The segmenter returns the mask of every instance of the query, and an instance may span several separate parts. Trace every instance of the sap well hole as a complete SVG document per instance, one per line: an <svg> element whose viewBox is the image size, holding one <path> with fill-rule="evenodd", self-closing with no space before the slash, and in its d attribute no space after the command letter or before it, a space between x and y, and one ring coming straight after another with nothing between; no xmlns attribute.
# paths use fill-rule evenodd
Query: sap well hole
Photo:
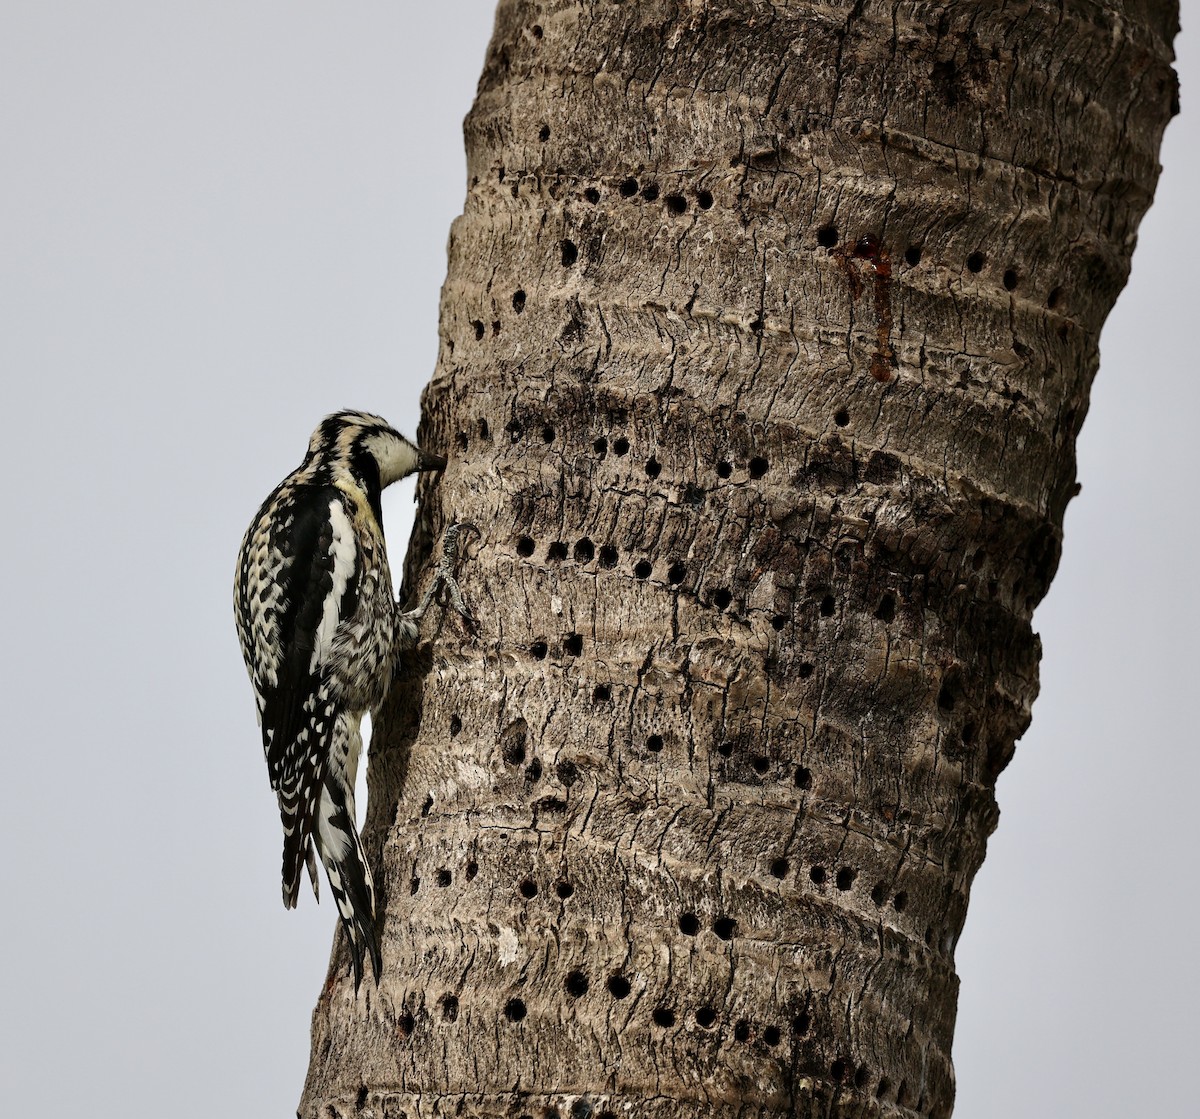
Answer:
<svg viewBox="0 0 1200 1119"><path fill-rule="evenodd" d="M615 999L621 1000L625 998L629 995L631 988L629 981L623 976L619 974L615 974L610 976L607 982L607 986L610 993Z"/></svg>
<svg viewBox="0 0 1200 1119"><path fill-rule="evenodd" d="M581 635L574 633L569 635L564 641L564 650L569 656L577 657L581 655L583 650L583 639Z"/></svg>
<svg viewBox="0 0 1200 1119"><path fill-rule="evenodd" d="M736 919L726 916L715 919L712 927L714 933L721 939L727 941L731 940L735 933L737 925Z"/></svg>
<svg viewBox="0 0 1200 1119"><path fill-rule="evenodd" d="M576 562L587 563L593 559L595 554L595 547L592 541L586 537L576 542L574 549L574 558Z"/></svg>
<svg viewBox="0 0 1200 1119"><path fill-rule="evenodd" d="M975 251L968 256L966 263L968 270L976 274L981 272L986 262L986 257L981 251Z"/></svg>
<svg viewBox="0 0 1200 1119"><path fill-rule="evenodd" d="M660 192L659 186L655 183L650 183L642 189L642 197L648 202L653 202L658 199Z"/></svg>
<svg viewBox="0 0 1200 1119"><path fill-rule="evenodd" d="M643 580L648 578L652 573L653 568L651 563L646 560L641 560L636 565L634 569L634 573L637 578Z"/></svg>
<svg viewBox="0 0 1200 1119"><path fill-rule="evenodd" d="M663 747L663 739L661 735L653 734L648 737L645 744L647 751L654 753L660 752Z"/></svg>
<svg viewBox="0 0 1200 1119"><path fill-rule="evenodd" d="M652 1018L655 1024L662 1028L668 1028L674 1026L675 1022L675 1014L673 1010L667 1007L657 1007L652 1014Z"/></svg>
<svg viewBox="0 0 1200 1119"><path fill-rule="evenodd" d="M838 870L835 881L837 889L844 892L852 888L856 875L856 871L848 867L843 867Z"/></svg>
<svg viewBox="0 0 1200 1119"><path fill-rule="evenodd" d="M685 935L690 936L695 936L699 933L701 925L697 915L689 912L681 915L679 922L680 931Z"/></svg>
<svg viewBox="0 0 1200 1119"><path fill-rule="evenodd" d="M578 251L577 247L573 241L569 239L564 239L561 243L561 262L564 267L570 267L575 264L578 258Z"/></svg>
<svg viewBox="0 0 1200 1119"><path fill-rule="evenodd" d="M630 177L623 180L618 187L619 194L624 198L631 198L638 192L638 183L635 178Z"/></svg>
<svg viewBox="0 0 1200 1119"><path fill-rule="evenodd" d="M569 788L576 783L579 778L579 772L578 767L574 762L569 759L562 759L556 763L555 772L560 783Z"/></svg>
<svg viewBox="0 0 1200 1119"><path fill-rule="evenodd" d="M511 998L506 1003L504 1009L504 1014L507 1020L514 1023L519 1022L525 1018L527 1013L527 1009L525 1003L519 998Z"/></svg>
<svg viewBox="0 0 1200 1119"><path fill-rule="evenodd" d="M571 998L578 998L586 994L589 988L589 981L585 973L579 970L573 970L567 974L564 983L564 989Z"/></svg>
<svg viewBox="0 0 1200 1119"><path fill-rule="evenodd" d="M751 1028L749 1022L744 1019L739 1019L736 1023L734 1029L734 1036L737 1041L741 1042L745 1042L749 1040L751 1033Z"/></svg>
<svg viewBox="0 0 1200 1119"><path fill-rule="evenodd" d="M502 757L507 764L518 767L526 758L526 738L524 721L522 719L519 724L515 724L506 730L502 737Z"/></svg>
<svg viewBox="0 0 1200 1119"><path fill-rule="evenodd" d="M748 467L751 478L755 480L761 479L767 472L769 468L769 461L763 457L754 457L749 462Z"/></svg>
<svg viewBox="0 0 1200 1119"><path fill-rule="evenodd" d="M839 237L836 227L830 225L822 228L818 231L817 238L818 243L822 248L831 249L837 245Z"/></svg>
<svg viewBox="0 0 1200 1119"><path fill-rule="evenodd" d="M452 874L450 870L446 868L438 869L435 879L437 887L446 888L450 886L452 881Z"/></svg>
<svg viewBox="0 0 1200 1119"><path fill-rule="evenodd" d="M611 545L605 545L600 548L599 555L599 564L601 568L608 569L612 569L616 567L618 562L618 552L617 548Z"/></svg>
<svg viewBox="0 0 1200 1119"><path fill-rule="evenodd" d="M533 555L535 548L535 542L530 536L523 536L518 539L516 550L520 556L528 558Z"/></svg>
<svg viewBox="0 0 1200 1119"><path fill-rule="evenodd" d="M716 1011L711 1007L705 1006L698 1009L695 1014L695 1019L698 1025L706 1029L710 1028L715 1024L717 1016Z"/></svg>
<svg viewBox="0 0 1200 1119"><path fill-rule="evenodd" d="M528 900L537 896L538 892L538 888L536 882L531 878L527 877L520 882L519 887L519 891L522 897Z"/></svg>

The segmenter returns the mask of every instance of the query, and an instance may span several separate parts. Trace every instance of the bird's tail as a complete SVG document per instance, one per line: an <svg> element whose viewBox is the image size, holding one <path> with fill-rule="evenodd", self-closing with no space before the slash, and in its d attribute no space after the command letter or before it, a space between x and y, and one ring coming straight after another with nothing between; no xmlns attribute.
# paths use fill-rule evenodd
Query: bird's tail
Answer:
<svg viewBox="0 0 1200 1119"><path fill-rule="evenodd" d="M376 924L375 892L371 875L356 826L352 791L327 778L323 788L315 832L317 850L323 863L348 941L357 991L362 979L364 954L370 955L377 985L380 981L382 966L380 945Z"/></svg>
<svg viewBox="0 0 1200 1119"><path fill-rule="evenodd" d="M284 833L282 872L282 887L283 901L286 908L296 908L302 875L302 867L306 866L315 897L319 900L319 890L317 874L311 839L313 824L310 814L306 815L301 806L280 791L278 796Z"/></svg>

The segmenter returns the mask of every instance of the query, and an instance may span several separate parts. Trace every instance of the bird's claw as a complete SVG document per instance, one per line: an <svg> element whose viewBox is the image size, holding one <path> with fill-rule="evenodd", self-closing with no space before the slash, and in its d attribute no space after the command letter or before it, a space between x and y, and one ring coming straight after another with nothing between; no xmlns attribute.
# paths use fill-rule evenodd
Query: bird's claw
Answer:
<svg viewBox="0 0 1200 1119"><path fill-rule="evenodd" d="M443 556L436 573L438 602L444 606L449 605L461 618L465 628L473 635L478 633L479 625L466 604L455 576L455 571L459 558L460 537L464 531L481 535L477 526L469 522L453 523L445 532L443 538Z"/></svg>
<svg viewBox="0 0 1200 1119"><path fill-rule="evenodd" d="M443 534L443 557L439 565L439 569L453 569L457 564L459 557L458 553L460 536L465 532L474 533L477 537L481 535L479 528L473 522L456 522L448 527Z"/></svg>

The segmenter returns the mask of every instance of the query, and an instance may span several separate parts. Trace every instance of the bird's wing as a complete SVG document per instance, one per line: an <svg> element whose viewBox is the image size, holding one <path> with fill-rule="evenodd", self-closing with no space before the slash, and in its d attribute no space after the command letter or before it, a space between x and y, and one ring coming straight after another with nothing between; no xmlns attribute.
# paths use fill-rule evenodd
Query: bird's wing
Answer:
<svg viewBox="0 0 1200 1119"><path fill-rule="evenodd" d="M357 607L360 576L359 555L352 523L343 492L331 486L298 486L280 507L272 529L272 551L281 558L274 578L278 658L269 679L261 681L263 739L272 785L278 792L302 774L313 774L304 757L329 741L338 701L329 672L334 636L340 623L353 615Z"/></svg>
<svg viewBox="0 0 1200 1119"><path fill-rule="evenodd" d="M276 791L285 836L283 852L283 895L286 906L295 906L305 857L316 889L309 842L326 775L331 740L342 703L331 668L334 638L340 623L357 610L360 579L359 549L343 492L330 486L299 485L280 494L271 514L269 545L265 548L258 582L259 610L253 629L262 635L256 649L256 687L259 696L264 749L272 788Z"/></svg>

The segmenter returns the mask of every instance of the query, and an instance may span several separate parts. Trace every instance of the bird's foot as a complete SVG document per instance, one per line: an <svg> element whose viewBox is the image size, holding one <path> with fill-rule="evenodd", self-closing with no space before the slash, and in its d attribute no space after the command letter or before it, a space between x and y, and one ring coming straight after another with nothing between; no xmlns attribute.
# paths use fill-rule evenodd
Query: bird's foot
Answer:
<svg viewBox="0 0 1200 1119"><path fill-rule="evenodd" d="M456 577L461 537L464 532L472 532L480 536L479 528L470 522L454 523L443 534L443 554L435 573L435 592L441 605L448 605L458 613L466 629L473 634L477 633L479 626L462 596Z"/></svg>

